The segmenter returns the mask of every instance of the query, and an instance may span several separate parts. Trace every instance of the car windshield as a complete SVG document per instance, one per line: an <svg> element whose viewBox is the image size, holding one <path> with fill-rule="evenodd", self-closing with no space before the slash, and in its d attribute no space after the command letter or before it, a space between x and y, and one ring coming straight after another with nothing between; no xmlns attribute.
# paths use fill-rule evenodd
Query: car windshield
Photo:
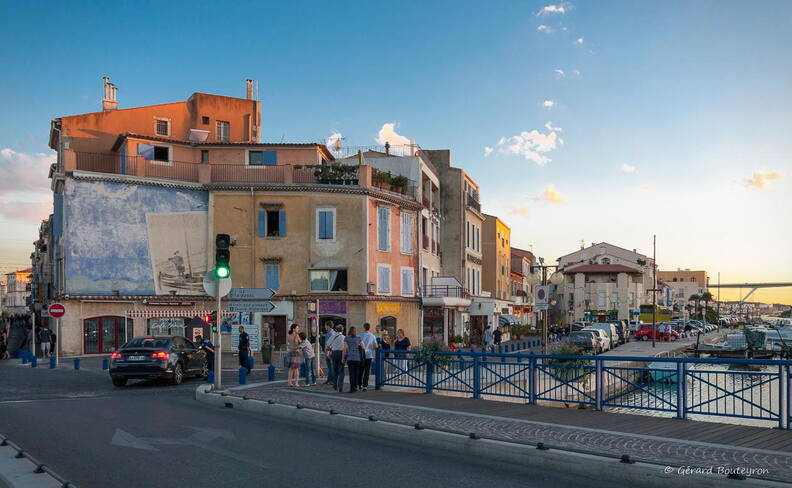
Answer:
<svg viewBox="0 0 792 488"><path fill-rule="evenodd" d="M171 340L167 338L156 338L146 337L144 338L135 338L126 343L122 348L151 348L158 349L165 348L169 347Z"/></svg>

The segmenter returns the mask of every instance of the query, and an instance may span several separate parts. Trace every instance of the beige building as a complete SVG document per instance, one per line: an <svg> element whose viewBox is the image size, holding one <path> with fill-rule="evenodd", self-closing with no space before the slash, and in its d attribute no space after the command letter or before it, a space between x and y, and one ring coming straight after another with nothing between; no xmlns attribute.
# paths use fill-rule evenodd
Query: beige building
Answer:
<svg viewBox="0 0 792 488"><path fill-rule="evenodd" d="M692 295L700 295L708 290L708 279L707 272L702 270L694 271L687 269L678 269L675 271L658 271L657 274L658 281L662 282L668 289L667 293L663 296L658 295L658 301L664 305L669 306L674 306L677 311L685 310L685 306Z"/></svg>
<svg viewBox="0 0 792 488"><path fill-rule="evenodd" d="M3 296L3 311L9 314L27 314L29 305L28 301L31 295L31 279L32 269L28 269L15 271L6 274L6 283L5 292Z"/></svg>

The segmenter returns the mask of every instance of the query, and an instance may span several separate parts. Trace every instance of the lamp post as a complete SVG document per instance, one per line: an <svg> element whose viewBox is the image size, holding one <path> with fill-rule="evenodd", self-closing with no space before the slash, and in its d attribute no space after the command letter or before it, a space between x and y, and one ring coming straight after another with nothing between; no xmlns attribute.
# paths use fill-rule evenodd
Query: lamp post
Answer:
<svg viewBox="0 0 792 488"><path fill-rule="evenodd" d="M563 283L564 277L563 273L558 270L560 265L544 265L544 258L538 257L539 265L531 265L531 273L527 278L528 283L533 285L541 283L543 287L548 285L548 269L553 269L557 270L549 277L549 282L556 285ZM549 309L545 309L542 321L542 354L547 354ZM541 269L541 274L536 273Z"/></svg>

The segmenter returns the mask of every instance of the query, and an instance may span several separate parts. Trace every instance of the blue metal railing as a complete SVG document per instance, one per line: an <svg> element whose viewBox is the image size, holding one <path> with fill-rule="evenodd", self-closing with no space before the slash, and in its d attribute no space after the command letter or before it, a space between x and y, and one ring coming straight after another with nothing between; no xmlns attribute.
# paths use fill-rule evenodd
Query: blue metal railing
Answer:
<svg viewBox="0 0 792 488"><path fill-rule="evenodd" d="M792 428L792 360L776 360L657 358L610 356L569 356L475 351L443 352L379 350L376 359L376 387L390 386L413 390L453 392L471 398L510 397L534 405L541 402L555 402L570 405L589 405L599 410L610 408L639 413L646 411L665 412L681 419L694 415L752 419L777 423L779 428Z"/></svg>

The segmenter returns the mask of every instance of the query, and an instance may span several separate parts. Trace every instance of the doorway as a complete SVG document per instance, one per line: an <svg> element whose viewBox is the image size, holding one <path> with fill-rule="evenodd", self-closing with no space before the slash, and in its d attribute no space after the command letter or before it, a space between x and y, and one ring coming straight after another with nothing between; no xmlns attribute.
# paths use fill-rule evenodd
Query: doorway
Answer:
<svg viewBox="0 0 792 488"><path fill-rule="evenodd" d="M127 324L131 327L131 319L128 323L124 317L108 316L97 317L84 320L84 348L85 354L102 354L111 353L126 342L127 338Z"/></svg>

